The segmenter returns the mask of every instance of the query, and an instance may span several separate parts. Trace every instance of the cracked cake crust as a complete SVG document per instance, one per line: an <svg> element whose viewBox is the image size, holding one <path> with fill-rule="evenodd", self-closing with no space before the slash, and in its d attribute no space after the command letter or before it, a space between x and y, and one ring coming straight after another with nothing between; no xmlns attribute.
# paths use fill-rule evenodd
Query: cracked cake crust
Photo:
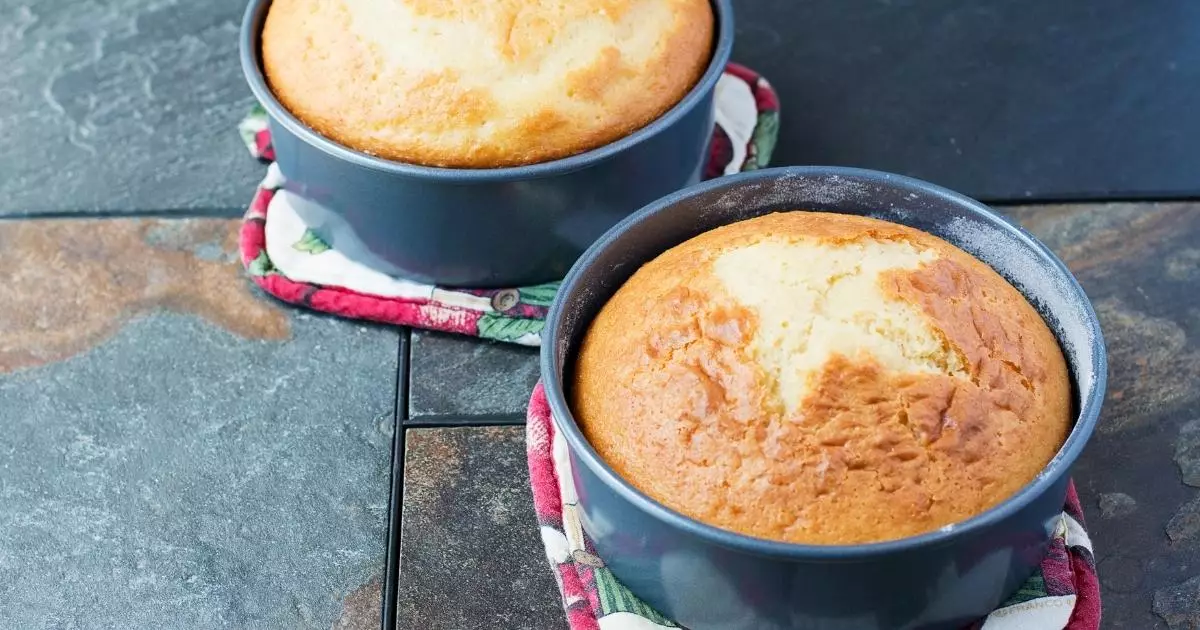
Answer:
<svg viewBox="0 0 1200 630"><path fill-rule="evenodd" d="M567 157L611 143L647 125L682 100L702 76L711 59L716 18L707 0L274 0L261 33L264 72L273 94L292 114L319 133L345 146L387 159L423 165L459 168L495 168L537 163Z"/></svg>
<svg viewBox="0 0 1200 630"><path fill-rule="evenodd" d="M672 509L712 525L762 538L814 544L850 544L891 540L931 531L966 519L995 505L1035 478L1061 446L1072 424L1069 383L1065 361L1053 333L1019 292L987 265L936 237L909 227L857 216L798 211L773 214L715 229L669 250L637 271L596 316L582 344L570 392L572 411L592 446L631 484Z"/></svg>

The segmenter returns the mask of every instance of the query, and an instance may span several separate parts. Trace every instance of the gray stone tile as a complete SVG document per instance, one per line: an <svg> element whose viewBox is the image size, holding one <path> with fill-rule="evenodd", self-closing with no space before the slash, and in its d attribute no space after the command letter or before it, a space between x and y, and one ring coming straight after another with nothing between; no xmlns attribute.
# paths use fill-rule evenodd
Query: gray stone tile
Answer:
<svg viewBox="0 0 1200 630"><path fill-rule="evenodd" d="M1179 437L1175 445L1174 459L1179 467L1183 482L1194 487L1200 487L1200 420L1193 420L1182 427Z"/></svg>
<svg viewBox="0 0 1200 630"><path fill-rule="evenodd" d="M113 221L0 222L0 298L5 304L0 319L0 628L360 628L377 627L385 546L398 333L286 310L252 292L231 258L234 223L219 221Z"/></svg>
<svg viewBox="0 0 1200 630"><path fill-rule="evenodd" d="M1154 612L1160 616L1167 624L1170 630L1191 630L1200 627L1200 574L1180 584L1158 590L1154 596Z"/></svg>
<svg viewBox="0 0 1200 630"><path fill-rule="evenodd" d="M1127 494L1119 492L1114 492L1110 493L1100 493L1098 503L1101 517L1106 518L1118 518L1132 514L1137 511L1137 504L1135 500Z"/></svg>
<svg viewBox="0 0 1200 630"><path fill-rule="evenodd" d="M538 353L536 349L445 334L413 331L410 363L409 415L414 418L433 415L458 417L471 416L523 415L531 392L538 378Z"/></svg>
<svg viewBox="0 0 1200 630"><path fill-rule="evenodd" d="M1200 542L1200 493L1193 500L1181 507L1166 525L1166 532L1169 539L1173 542L1179 544L1192 544Z"/></svg>
<svg viewBox="0 0 1200 630"><path fill-rule="evenodd" d="M459 427L432 429L406 430L405 484L397 615L398 630L456 630L464 628L503 628L507 630L547 630L566 627L553 576L543 554L528 481L523 427Z"/></svg>
<svg viewBox="0 0 1200 630"><path fill-rule="evenodd" d="M1163 203L1143 204L1116 203L1055 205L1005 209L1062 257L1086 289L1099 315L1109 354L1109 389L1098 429L1073 471L1088 517L1089 532L1095 545L1106 628L1188 628L1200 612L1200 601L1195 599L1200 550L1197 538L1200 501L1195 488L1198 454L1195 404L1200 397L1196 384L1200 368L1200 204Z"/></svg>
<svg viewBox="0 0 1200 630"><path fill-rule="evenodd" d="M237 31L246 0L183 2L176 0L50 0L42 2L0 2L0 148L0 216L36 212L145 211L169 209L234 209L246 203L263 171L244 148L234 128L253 100L238 68Z"/></svg>

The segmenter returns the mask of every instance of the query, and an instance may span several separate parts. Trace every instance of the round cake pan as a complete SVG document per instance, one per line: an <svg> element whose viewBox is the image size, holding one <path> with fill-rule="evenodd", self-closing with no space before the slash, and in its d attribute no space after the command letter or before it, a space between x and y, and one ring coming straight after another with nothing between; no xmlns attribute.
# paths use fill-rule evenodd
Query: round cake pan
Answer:
<svg viewBox="0 0 1200 630"><path fill-rule="evenodd" d="M705 73L685 98L651 124L608 145L564 159L518 167L490 169L454 169L427 167L386 160L341 146L305 126L278 102L266 83L261 64L260 34L271 0L251 0L244 16L240 38L242 68L252 91L267 112L278 166L286 180L284 189L314 210L314 229L337 250L339 238L356 241L344 252L363 252L361 262L386 273L440 285L484 288L535 284L558 279L596 238L636 209L699 180L714 126L714 89L729 58L734 32L730 0L712 0L716 25L712 57Z"/></svg>
<svg viewBox="0 0 1200 630"><path fill-rule="evenodd" d="M960 629L995 610L1036 569L1060 520L1072 466L1094 430L1106 387L1106 353L1096 316L1084 292L1061 261L1031 235L969 198L924 182L891 174L846 168L798 167L758 171L712 181L669 195L622 221L590 247L569 272L551 309L542 347L541 373L556 425L568 444L583 526L607 566L632 592L674 620L694 630L733 628ZM663 506L631 486L597 455L574 420L565 395L576 351L587 326L604 303L637 268L671 247L718 226L768 213L796 209L861 214L915 227L943 238L991 265L1030 299L1058 338L1070 369L1076 416L1073 429L1058 453L1037 478L1001 504L968 520L919 536L881 543L835 546L791 544L754 538L706 525Z"/></svg>

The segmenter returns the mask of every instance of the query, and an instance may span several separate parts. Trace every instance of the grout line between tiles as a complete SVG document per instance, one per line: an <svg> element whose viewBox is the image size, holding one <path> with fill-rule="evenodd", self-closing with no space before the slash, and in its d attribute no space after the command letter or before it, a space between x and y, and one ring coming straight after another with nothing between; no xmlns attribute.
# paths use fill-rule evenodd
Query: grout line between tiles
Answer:
<svg viewBox="0 0 1200 630"><path fill-rule="evenodd" d="M14 220L77 220L100 219L163 219L213 218L236 219L242 217L246 211L244 206L232 207L166 208L138 210L90 210L78 209L19 211L0 214L0 222ZM1125 193L1083 193L1064 195L1051 195L1022 198L1000 198L980 197L976 199L985 204L1003 208L1038 205L1131 203L1185 203L1200 202L1200 194L1154 192L1137 195Z"/></svg>
<svg viewBox="0 0 1200 630"><path fill-rule="evenodd" d="M1189 203L1200 202L1200 195L1190 194L1149 194L1141 196L1122 194L1078 194L1076 195L1056 195L1040 197L1018 198L976 198L980 202L990 206L1009 208L1028 206L1053 205L1087 205L1110 204Z"/></svg>
<svg viewBox="0 0 1200 630"><path fill-rule="evenodd" d="M182 219L197 218L236 219L242 217L246 210L243 206L234 208L193 208L134 210L107 210L87 211L83 210L39 211L19 212L0 215L0 221L21 220L81 220L104 219Z"/></svg>
<svg viewBox="0 0 1200 630"><path fill-rule="evenodd" d="M386 560L381 618L381 630L395 630L400 567L400 553L404 490L403 480L405 444L405 423L408 413L408 392L411 338L411 331L406 328L401 331L399 340L393 417L394 428L388 522Z"/></svg>
<svg viewBox="0 0 1200 630"><path fill-rule="evenodd" d="M470 427L509 426L517 426L524 425L526 421L524 415L512 414L485 414L487 415L465 416L443 415L422 416L404 421L406 428L411 429Z"/></svg>

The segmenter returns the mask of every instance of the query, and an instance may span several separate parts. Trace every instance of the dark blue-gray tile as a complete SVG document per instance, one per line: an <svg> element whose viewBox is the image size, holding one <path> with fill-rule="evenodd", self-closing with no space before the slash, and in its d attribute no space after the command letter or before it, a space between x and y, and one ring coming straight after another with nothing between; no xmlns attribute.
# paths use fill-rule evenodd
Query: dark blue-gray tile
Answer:
<svg viewBox="0 0 1200 630"><path fill-rule="evenodd" d="M236 223L220 221L121 221L0 222L0 298L6 306L0 317L0 525L0 628L188 627L359 628L377 627L384 559L398 337L396 332L285 310L250 291L231 256Z"/></svg>
<svg viewBox="0 0 1200 630"><path fill-rule="evenodd" d="M112 2L52 0L44 2L0 2L0 169L0 216L38 212L149 211L172 209L235 209L247 203L264 168L252 160L237 135L236 125L253 101L240 72L236 34L246 0L183 2L168 0L117 0Z"/></svg>
<svg viewBox="0 0 1200 630"><path fill-rule="evenodd" d="M733 59L763 74L778 91L783 116L773 158L774 164L837 164L879 169L922 178L976 197L996 199L1196 196L1200 190L1193 163L1200 118L1193 114L1200 99L1200 48L1192 43L1200 5L1190 0L1140 3L1123 0L1094 0L1086 3L1027 0L982 3L951 0L734 0L735 28Z"/></svg>
<svg viewBox="0 0 1200 630"><path fill-rule="evenodd" d="M400 570L397 613L397 630L456 630L464 628L504 628L508 630L549 630L566 626L555 582L544 554L533 508L526 462L523 427L458 427L407 430Z"/></svg>
<svg viewBox="0 0 1200 630"><path fill-rule="evenodd" d="M454 416L458 417L512 415L523 415L531 392L538 378L538 353L536 349L460 336L437 333L413 331L410 361L409 416L415 418L425 416Z"/></svg>

